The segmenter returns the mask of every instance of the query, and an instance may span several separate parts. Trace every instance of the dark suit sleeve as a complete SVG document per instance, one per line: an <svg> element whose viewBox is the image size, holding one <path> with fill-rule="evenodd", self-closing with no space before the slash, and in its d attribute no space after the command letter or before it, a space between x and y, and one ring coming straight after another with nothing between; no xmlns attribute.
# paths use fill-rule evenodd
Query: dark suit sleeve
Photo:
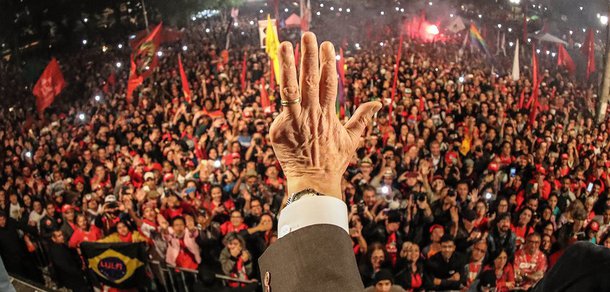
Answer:
<svg viewBox="0 0 610 292"><path fill-rule="evenodd" d="M352 248L352 242L348 234L340 227L327 224L320 224L306 227L289 233L270 246L260 258L259 263L263 286L263 291L268 292L267 283L273 292L310 291L363 291L364 287L361 280Z"/></svg>
<svg viewBox="0 0 610 292"><path fill-rule="evenodd" d="M547 273L541 281L530 291L537 292L585 292L610 291L610 259L610 249L587 242L577 242L569 247L552 268Z"/></svg>

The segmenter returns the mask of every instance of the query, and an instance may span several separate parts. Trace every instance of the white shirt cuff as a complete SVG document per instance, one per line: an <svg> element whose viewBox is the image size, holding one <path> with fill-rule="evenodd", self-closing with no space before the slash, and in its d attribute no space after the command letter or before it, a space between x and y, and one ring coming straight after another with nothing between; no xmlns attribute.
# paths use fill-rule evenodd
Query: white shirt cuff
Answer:
<svg viewBox="0 0 610 292"><path fill-rule="evenodd" d="M278 222L278 239L289 233L308 226L320 224L328 224L338 226L348 233L348 217L347 206L342 200L329 196L313 196L309 197L304 197L290 204L281 211Z"/></svg>

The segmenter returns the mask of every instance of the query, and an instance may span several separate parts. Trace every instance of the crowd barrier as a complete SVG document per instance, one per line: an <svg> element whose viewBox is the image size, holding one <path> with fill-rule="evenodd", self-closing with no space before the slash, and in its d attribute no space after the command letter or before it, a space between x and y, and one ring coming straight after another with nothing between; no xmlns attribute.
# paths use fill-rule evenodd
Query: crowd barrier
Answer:
<svg viewBox="0 0 610 292"><path fill-rule="evenodd" d="M193 285L198 278L199 271L174 266L158 261L152 260L148 262L149 273L153 279L153 283L162 285L164 287L152 287L153 291L180 292L189 292L193 291ZM55 272L47 254L46 244L40 240L32 240L36 247L35 251L32 252L38 266L41 270L45 281L44 285L49 290L38 290L41 291L52 291L58 288L55 280ZM229 281L246 284L258 284L257 280L244 280L220 274L214 274L215 278L222 281L225 287Z"/></svg>
<svg viewBox="0 0 610 292"><path fill-rule="evenodd" d="M10 275L10 281L13 286L14 287L16 292L55 292L56 290L46 287L42 287L38 284L32 282L15 276L14 275Z"/></svg>
<svg viewBox="0 0 610 292"><path fill-rule="evenodd" d="M157 275L154 269L158 269L160 277L159 281L165 285L166 291L173 292L183 291L188 292L192 290L192 283L197 277L200 271L178 267L162 263L158 261L149 261L150 268L153 270L153 274ZM255 280L244 280L220 274L215 274L215 278L223 281L225 287L228 281L236 282L246 284L259 283Z"/></svg>

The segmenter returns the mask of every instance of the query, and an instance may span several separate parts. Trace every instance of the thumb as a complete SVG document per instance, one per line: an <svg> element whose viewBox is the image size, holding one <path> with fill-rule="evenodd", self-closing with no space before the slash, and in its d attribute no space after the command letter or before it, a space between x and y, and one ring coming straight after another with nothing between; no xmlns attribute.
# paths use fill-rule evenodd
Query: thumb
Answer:
<svg viewBox="0 0 610 292"><path fill-rule="evenodd" d="M381 109L382 105L381 103L376 101L371 101L373 102L368 102L359 106L354 114L350 119L345 125L346 129L352 138L353 141L357 140L362 134L367 125L372 121L373 115Z"/></svg>

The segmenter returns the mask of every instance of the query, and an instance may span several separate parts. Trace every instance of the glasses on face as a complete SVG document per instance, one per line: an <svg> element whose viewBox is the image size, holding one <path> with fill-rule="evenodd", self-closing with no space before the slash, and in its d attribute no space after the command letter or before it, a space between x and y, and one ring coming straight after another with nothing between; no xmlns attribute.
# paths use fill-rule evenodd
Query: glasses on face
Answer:
<svg viewBox="0 0 610 292"><path fill-rule="evenodd" d="M529 244L531 244L536 245L541 243L541 241L537 240L531 240L526 242Z"/></svg>
<svg viewBox="0 0 610 292"><path fill-rule="evenodd" d="M232 219L241 219L242 217L238 215L234 216L231 216Z"/></svg>

